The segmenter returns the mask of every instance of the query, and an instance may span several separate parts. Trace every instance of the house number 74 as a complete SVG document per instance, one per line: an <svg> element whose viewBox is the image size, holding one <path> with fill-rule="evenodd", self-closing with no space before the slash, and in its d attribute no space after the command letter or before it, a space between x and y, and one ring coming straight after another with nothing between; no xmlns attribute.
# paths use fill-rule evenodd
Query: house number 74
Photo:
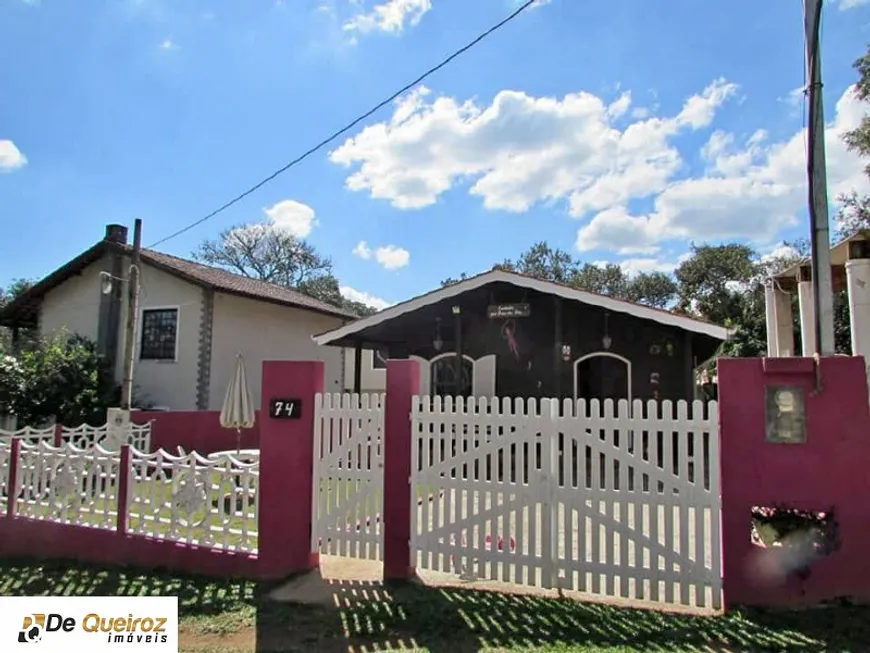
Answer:
<svg viewBox="0 0 870 653"><path fill-rule="evenodd" d="M280 399L271 399L271 416L276 419L299 419L301 410L301 400L297 399Z"/></svg>

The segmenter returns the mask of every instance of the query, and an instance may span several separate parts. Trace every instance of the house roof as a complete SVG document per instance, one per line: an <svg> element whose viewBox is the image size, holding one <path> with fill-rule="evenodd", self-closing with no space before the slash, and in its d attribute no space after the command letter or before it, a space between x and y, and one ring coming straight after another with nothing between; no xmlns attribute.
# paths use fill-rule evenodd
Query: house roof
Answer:
<svg viewBox="0 0 870 653"><path fill-rule="evenodd" d="M317 345L337 345L346 338L350 338L366 329L489 284L500 282L598 307L704 335L723 341L727 340L733 331L725 327L668 311L638 304L574 288L570 286L502 270L492 270L452 284L387 308L371 316L359 319L336 329L312 336Z"/></svg>
<svg viewBox="0 0 870 653"><path fill-rule="evenodd" d="M850 245L855 242L867 241L867 236L863 233L857 233L834 244L830 249L830 260L832 271L833 282L835 290L845 287L845 263L849 260L850 250ZM801 268L811 264L811 260L806 258L777 273L774 277L782 290L790 292L795 290Z"/></svg>
<svg viewBox="0 0 870 653"><path fill-rule="evenodd" d="M266 302L303 309L327 315L350 319L357 318L355 314L308 296L298 291L198 263L152 250L142 249L141 256L143 263L202 287L229 294ZM104 239L41 280L30 289L0 310L0 325L36 326L40 303L45 295L71 277L76 275L111 251L129 254L133 251L131 246Z"/></svg>

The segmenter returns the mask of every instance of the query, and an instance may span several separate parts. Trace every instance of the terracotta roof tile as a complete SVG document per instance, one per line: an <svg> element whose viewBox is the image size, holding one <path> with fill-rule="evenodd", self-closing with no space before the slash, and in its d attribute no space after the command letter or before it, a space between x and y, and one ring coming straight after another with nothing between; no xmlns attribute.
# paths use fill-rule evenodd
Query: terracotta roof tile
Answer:
<svg viewBox="0 0 870 653"><path fill-rule="evenodd" d="M211 287L219 291L301 308L337 316L355 319L357 315L289 288L239 275L225 270L151 250L143 249L141 255L144 262L175 272L195 283Z"/></svg>

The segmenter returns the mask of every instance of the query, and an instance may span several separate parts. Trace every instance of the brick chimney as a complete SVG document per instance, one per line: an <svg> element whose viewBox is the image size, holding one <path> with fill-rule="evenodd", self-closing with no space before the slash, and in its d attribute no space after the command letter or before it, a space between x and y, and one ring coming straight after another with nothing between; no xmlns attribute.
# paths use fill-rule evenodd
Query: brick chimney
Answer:
<svg viewBox="0 0 870 653"><path fill-rule="evenodd" d="M106 227L104 240L124 245L127 245L128 228L125 226L117 224L108 224Z"/></svg>

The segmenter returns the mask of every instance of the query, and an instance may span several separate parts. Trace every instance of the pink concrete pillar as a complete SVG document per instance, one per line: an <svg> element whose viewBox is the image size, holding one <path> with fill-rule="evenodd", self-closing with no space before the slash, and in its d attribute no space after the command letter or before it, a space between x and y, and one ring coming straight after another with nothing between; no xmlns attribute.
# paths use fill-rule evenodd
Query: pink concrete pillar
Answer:
<svg viewBox="0 0 870 653"><path fill-rule="evenodd" d="M412 397L419 394L420 384L420 366L416 360L387 360L384 453L384 580L400 580L412 577L414 573L410 544L411 532L411 513L412 507L410 482L412 459L412 440L411 415Z"/></svg>
<svg viewBox="0 0 870 653"><path fill-rule="evenodd" d="M739 359L720 358L718 362L721 479L722 571L726 607L737 604L778 607L817 603L844 596L870 598L870 570L866 553L870 548L870 503L870 478L865 471L870 467L870 410L864 362L861 357L821 357L818 371L813 359L800 357ZM812 564L809 577L802 580L788 568L790 560L780 547L764 548L751 543L752 507L774 507L781 504L819 513L834 508L842 545L839 551ZM780 387L799 388L805 396L806 440L800 443L768 442L766 435L767 418L766 389Z"/></svg>
<svg viewBox="0 0 870 653"><path fill-rule="evenodd" d="M324 391L324 363L320 361L265 361L262 370L262 393L260 434L259 563L261 577L279 579L296 572L306 571L317 566L317 557L311 553L313 462L313 438L315 395ZM271 400L298 400L293 418L274 418L270 410Z"/></svg>

